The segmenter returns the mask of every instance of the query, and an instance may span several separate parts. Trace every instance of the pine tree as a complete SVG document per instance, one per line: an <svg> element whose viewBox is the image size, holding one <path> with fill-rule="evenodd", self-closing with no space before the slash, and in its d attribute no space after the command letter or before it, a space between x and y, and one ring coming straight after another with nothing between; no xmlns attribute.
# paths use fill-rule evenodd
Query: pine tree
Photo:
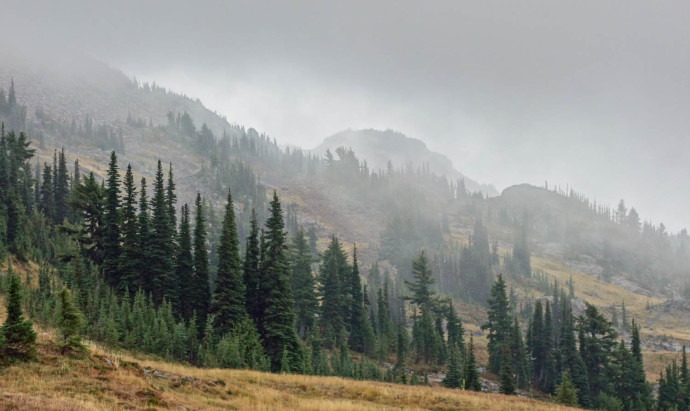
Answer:
<svg viewBox="0 0 690 411"><path fill-rule="evenodd" d="M140 257L140 241L139 223L136 213L137 202L136 197L136 190L131 165L128 165L124 181L124 189L125 193L122 204L120 221L121 239L121 251L118 269L121 275L118 289L121 293L127 289L133 292L144 285L141 281L139 273L139 269L142 263Z"/></svg>
<svg viewBox="0 0 690 411"><path fill-rule="evenodd" d="M433 281L425 253L422 251L417 259L412 262L412 273L413 281L404 281L412 294L406 298L420 308L420 316L417 331L414 336L414 341L417 355L423 357L424 361L428 364L435 360L439 360L443 346L442 341L442 337L434 326L434 316L436 308L438 305L438 300L431 288Z"/></svg>
<svg viewBox="0 0 690 411"><path fill-rule="evenodd" d="M372 347L369 346L373 339L372 333L368 319L364 309L364 304L361 281L359 272L356 246L353 247L353 261L351 277L351 286L352 294L350 314L350 326L349 345L351 349L358 352L362 352L366 349L370 351Z"/></svg>
<svg viewBox="0 0 690 411"><path fill-rule="evenodd" d="M193 260L191 233L189 217L189 206L186 204L181 207L181 217L180 222L175 265L175 274L180 284L180 288L184 294L186 298L180 298L179 305L177 308L179 317L185 320L189 320L194 312L194 306L193 299L197 297L191 294L195 287L194 258Z"/></svg>
<svg viewBox="0 0 690 411"><path fill-rule="evenodd" d="M464 339L463 341L464 331L461 320L458 318L457 313L451 301L449 299L446 321L448 351L458 350L462 359L464 355Z"/></svg>
<svg viewBox="0 0 690 411"><path fill-rule="evenodd" d="M249 316L254 322L259 332L263 334L263 320L264 304L260 289L261 279L261 273L259 269L260 256L259 239L259 232L255 210L251 209L250 232L246 240L245 255L243 267L243 281L245 285L245 304L246 310Z"/></svg>
<svg viewBox="0 0 690 411"><path fill-rule="evenodd" d="M296 329L300 338L305 338L310 331L314 323L315 315L318 309L318 303L315 291L315 280L311 268L312 259L307 241L303 230L299 229L295 234L293 241L291 261L292 269L292 290L295 304L296 324Z"/></svg>
<svg viewBox="0 0 690 411"><path fill-rule="evenodd" d="M159 159L154 188L155 188L152 206L152 222L153 234L150 240L151 245L150 250L149 264L152 275L153 285L153 296L155 304L161 304L163 299L176 304L178 300L178 285L173 275L173 245L168 206L164 184L164 180L161 162Z"/></svg>
<svg viewBox="0 0 690 411"><path fill-rule="evenodd" d="M242 280L242 272L233 202L230 192L228 192L227 201L220 240L217 248L218 264L212 312L214 313L214 328L222 334L229 332L234 324L240 322L246 317L244 284Z"/></svg>
<svg viewBox="0 0 690 411"><path fill-rule="evenodd" d="M578 406L577 393L577 388L573 384L570 378L569 372L567 370L563 372L561 378L561 382L558 386L556 390L556 400L561 404L572 406Z"/></svg>
<svg viewBox="0 0 690 411"><path fill-rule="evenodd" d="M500 387L499 389L502 394L511 395L516 395L515 376L514 371L511 363L511 359L510 346L508 341L506 341L503 348L502 353L501 367L500 374Z"/></svg>
<svg viewBox="0 0 690 411"><path fill-rule="evenodd" d="M518 388L524 389L528 387L529 383L529 368L525 345L520 330L517 315L514 318L512 331L510 337L509 346L510 344L511 362L515 375L515 381Z"/></svg>
<svg viewBox="0 0 690 411"><path fill-rule="evenodd" d="M463 384L463 378L461 366L461 355L459 349L453 345L450 350L450 358L447 371L445 377L442 382L443 385L448 388L462 388Z"/></svg>
<svg viewBox="0 0 690 411"><path fill-rule="evenodd" d="M488 320L482 327L483 330L489 330L489 342L488 346L489 354L489 370L498 374L502 366L502 351L506 338L511 334L511 326L510 307L506 292L506 286L501 274L491 288L489 299L487 301L489 305Z"/></svg>
<svg viewBox="0 0 690 411"><path fill-rule="evenodd" d="M319 289L321 301L321 307L320 324L324 331L324 342L327 347L331 347L338 344L340 339L344 336L345 331L344 294L340 277L345 275L349 270L347 263L345 254L337 238L338 237L332 236L331 241L322 258L323 260L320 270L319 283Z"/></svg>
<svg viewBox="0 0 690 411"><path fill-rule="evenodd" d="M9 362L33 360L36 356L36 334L30 321L24 320L22 312L22 292L19 278L12 273L11 261L9 262L7 275L9 283L7 294L7 315L4 323L0 329L0 333L4 338L4 354L5 360Z"/></svg>
<svg viewBox="0 0 690 411"><path fill-rule="evenodd" d="M194 279L189 292L191 296L191 311L196 313L198 324L205 324L208 313L211 296L209 280L209 260L206 242L207 238L206 223L204 207L199 193L197 193L195 204L195 224L193 236L193 249Z"/></svg>
<svg viewBox="0 0 690 411"><path fill-rule="evenodd" d="M166 201L168 209L169 220L170 228L170 232L174 233L177 227L176 218L176 207L177 197L175 193L175 186L173 178L173 170L172 163L169 163L169 169L166 190Z"/></svg>
<svg viewBox="0 0 690 411"><path fill-rule="evenodd" d="M119 214L120 202L120 178L119 174L116 154L113 150L111 153L109 167L107 173L107 187L105 191L105 201L103 221L104 225L103 230L103 260L101 268L105 277L112 287L117 287L120 282L120 277L119 264L121 251L120 242L120 218Z"/></svg>
<svg viewBox="0 0 690 411"><path fill-rule="evenodd" d="M81 342L80 333L85 324L84 318L82 314L75 305L72 299L71 292L64 286L59 294L59 309L57 317L57 325L61 335L62 353L64 354L68 351L83 351L86 349Z"/></svg>
<svg viewBox="0 0 690 411"><path fill-rule="evenodd" d="M611 355L616 343L617 334L613 329L610 322L606 320L596 307L586 302L586 308L584 313L578 321L578 328L581 336L580 349L582 357L587 369L587 377L589 381L591 395L595 398L602 392L607 392L610 381L607 374Z"/></svg>
<svg viewBox="0 0 690 411"><path fill-rule="evenodd" d="M564 311L564 317L561 326L561 343L559 347L561 362L561 370L568 371L573 383L577 389L578 402L581 407L590 407L592 403L589 388L589 383L585 364L580 355L577 349L574 331L573 317L570 312Z"/></svg>
<svg viewBox="0 0 690 411"><path fill-rule="evenodd" d="M66 163L65 152L63 147L58 156L57 171L57 179L55 183L54 201L55 205L55 222L58 224L62 224L63 220L68 216L67 198L69 193L69 178Z"/></svg>
<svg viewBox="0 0 690 411"><path fill-rule="evenodd" d="M40 193L40 201L38 205L39 209L47 218L52 220L55 214L55 210L53 193L52 172L51 166L44 162L42 182Z"/></svg>
<svg viewBox="0 0 690 411"><path fill-rule="evenodd" d="M653 405L652 391L651 386L647 383L644 368L639 329L633 318L632 323L631 352L630 365L630 375L627 376L631 381L632 400L633 404L637 404L647 409L651 409Z"/></svg>
<svg viewBox="0 0 690 411"><path fill-rule="evenodd" d="M467 390L477 391L481 391L482 387L479 378L479 372L477 368L475 355L474 352L474 347L473 338L470 333L470 340L468 344L464 370L464 388Z"/></svg>
<svg viewBox="0 0 690 411"><path fill-rule="evenodd" d="M269 216L266 222L265 240L261 254L262 258L260 265L264 281L260 285L260 291L265 297L265 305L263 334L262 338L265 350L271 361L271 368L274 372L280 369L280 362L283 349L287 349L291 357L291 371L296 372L304 371L295 368L300 355L300 347L297 335L294 329L294 317L289 262L287 256L286 234L284 230L284 222L280 202L275 191L270 205Z"/></svg>
<svg viewBox="0 0 690 411"><path fill-rule="evenodd" d="M146 179L142 177L139 205L139 212L137 216L138 230L138 251L140 255L138 269L139 274L137 281L132 285L141 287L143 291L149 293L153 291L153 274L150 268L150 261L152 254L152 246L151 242L153 234L150 220L148 199L146 189ZM135 291L135 287L130 291Z"/></svg>

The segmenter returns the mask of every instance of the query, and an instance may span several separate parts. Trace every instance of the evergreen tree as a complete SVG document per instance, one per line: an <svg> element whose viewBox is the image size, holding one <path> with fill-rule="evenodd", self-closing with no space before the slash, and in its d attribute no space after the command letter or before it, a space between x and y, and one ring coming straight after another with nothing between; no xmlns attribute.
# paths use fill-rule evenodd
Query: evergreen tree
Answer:
<svg viewBox="0 0 690 411"><path fill-rule="evenodd" d="M590 407L592 403L589 388L589 383L585 364L580 355L577 349L574 331L573 317L570 312L565 312L561 327L561 343L559 347L561 362L561 370L568 371L573 383L577 389L578 402L581 407Z"/></svg>
<svg viewBox="0 0 690 411"><path fill-rule="evenodd" d="M121 211L120 227L121 235L121 251L119 265L118 269L120 273L120 281L118 285L118 290L122 292L127 289L133 292L137 289L144 286L139 275L139 269L141 265L139 222L136 213L137 202L136 197L136 190L131 165L128 165L124 181L124 189L125 193L122 204Z"/></svg>
<svg viewBox="0 0 690 411"><path fill-rule="evenodd" d="M173 178L173 170L172 163L169 163L169 169L166 190L166 199L168 210L170 228L170 232L174 233L177 227L176 216L176 207L177 197L175 193L175 186Z"/></svg>
<svg viewBox="0 0 690 411"><path fill-rule="evenodd" d="M596 307L586 302L586 308L584 314L578 319L578 327L580 334L580 352L587 370L587 376L589 383L591 395L595 398L602 392L607 392L609 387L610 377L608 373L611 354L616 344L616 339L617 335L610 322L606 320Z"/></svg>
<svg viewBox="0 0 690 411"><path fill-rule="evenodd" d="M118 169L117 158L115 151L111 152L109 167L107 173L107 186L105 192L105 200L103 220L104 225L103 230L103 260L101 268L104 275L112 287L117 287L120 283L120 275L119 266L121 250L120 243L120 218L119 214L120 202L120 177Z"/></svg>
<svg viewBox="0 0 690 411"><path fill-rule="evenodd" d="M447 338L447 343L449 352L456 348L460 353L462 358L464 354L464 331L461 320L459 318L451 300L449 300L446 320Z"/></svg>
<svg viewBox="0 0 690 411"><path fill-rule="evenodd" d="M260 291L265 297L265 305L263 334L262 338L265 350L271 361L271 368L274 372L280 369L282 351L286 349L290 355L291 371L296 372L303 372L303 370L295 367L300 363L301 351L297 335L294 329L294 318L289 261L287 255L286 234L284 230L284 222L280 202L275 191L270 205L269 216L265 224L266 228L265 239L261 255L260 269L263 273L263 281L260 285Z"/></svg>
<svg viewBox="0 0 690 411"><path fill-rule="evenodd" d="M173 275L173 261L172 257L174 252L168 206L164 184L164 180L161 162L159 159L158 163L154 189L154 195L152 205L152 222L153 234L150 240L150 248L149 265L152 275L154 303L161 304L164 299L171 303L176 304L178 300L178 285L176 280Z"/></svg>
<svg viewBox="0 0 690 411"><path fill-rule="evenodd" d="M520 330L516 315L514 318L512 330L509 343L511 356L511 362L515 375L515 381L518 388L524 389L528 387L529 383L529 368L525 345Z"/></svg>
<svg viewBox="0 0 690 411"><path fill-rule="evenodd" d="M556 400L560 403L568 406L572 406L576 407L578 405L577 394L577 388L573 384L570 378L568 371L567 370L563 372L561 378L561 382L558 386L556 390Z"/></svg>
<svg viewBox="0 0 690 411"><path fill-rule="evenodd" d="M71 292L64 286L59 294L59 310L57 316L57 325L61 336L62 352L63 354L69 350L76 351L84 351L85 349L81 342L80 333L85 324L84 318L82 314L75 305L72 299Z"/></svg>
<svg viewBox="0 0 690 411"><path fill-rule="evenodd" d="M365 312L364 299L358 265L356 245L354 246L353 253L353 261L351 279L352 284L351 286L352 294L350 314L350 326L349 345L354 351L372 353L373 351L374 340L373 331L368 317Z"/></svg>
<svg viewBox="0 0 690 411"><path fill-rule="evenodd" d="M481 328L489 331L488 339L489 363L488 369L493 372L498 374L501 370L502 366L502 352L505 341L511 332L511 326L510 307L506 292L506 286L502 276L500 273L497 279L490 291L490 296L488 300L489 307L488 316L488 320Z"/></svg>
<svg viewBox="0 0 690 411"><path fill-rule="evenodd" d="M503 348L502 353L501 367L500 374L500 387L499 389L502 394L511 395L516 395L515 376L514 371L511 363L511 359L510 346L508 341L506 341Z"/></svg>
<svg viewBox="0 0 690 411"><path fill-rule="evenodd" d="M230 192L228 192L227 201L220 240L217 248L218 264L212 312L214 313L214 328L222 334L229 332L233 325L246 317L244 284L242 280L242 268L240 259L234 208Z"/></svg>
<svg viewBox="0 0 690 411"><path fill-rule="evenodd" d="M62 224L63 220L68 216L68 208L67 199L69 192L69 178L66 163L65 152L63 147L58 156L57 171L57 179L55 183L54 201L55 205L55 220L56 224Z"/></svg>
<svg viewBox="0 0 690 411"><path fill-rule="evenodd" d="M153 274L150 268L150 259L152 255L152 238L153 234L151 226L146 188L146 179L142 177L139 205L139 212L137 216L138 230L138 251L140 255L138 267L138 280L133 284L132 291L134 291L136 286L141 287L146 292L152 292L153 288Z"/></svg>
<svg viewBox="0 0 690 411"><path fill-rule="evenodd" d="M19 277L13 275L12 270L11 263L8 263L8 278L9 284L7 292L7 315L4 323L0 329L0 333L3 337L4 343L4 356L6 361L10 362L32 360L36 357L36 334L30 321L24 320L22 312L22 301L23 297Z"/></svg>
<svg viewBox="0 0 690 411"><path fill-rule="evenodd" d="M255 210L251 209L250 232L246 240L245 257L243 267L243 281L245 285L245 304L246 310L249 316L254 322L260 333L263 333L263 319L264 305L263 298L260 287L261 281L261 273L259 269L260 256L259 237L259 232Z"/></svg>
<svg viewBox="0 0 690 411"><path fill-rule="evenodd" d="M346 256L337 238L332 236L331 241L323 256L323 260L320 271L319 285L319 289L321 301L321 309L320 324L324 331L324 342L327 347L337 344L339 340L343 338L345 333L345 321L344 304L345 300L340 277L346 275L349 271Z"/></svg>
<svg viewBox="0 0 690 411"><path fill-rule="evenodd" d="M450 358L447 371L445 377L442 382L443 385L448 388L462 388L463 384L463 378L461 364L461 355L458 348L454 345L450 350Z"/></svg>
<svg viewBox="0 0 690 411"><path fill-rule="evenodd" d="M315 315L318 309L318 303L315 291L315 280L311 270L312 257L310 255L310 250L303 230L299 229L295 234L293 239L292 254L292 289L294 300L296 319L296 329L300 338L305 338L313 326Z"/></svg>
<svg viewBox="0 0 690 411"><path fill-rule="evenodd" d="M413 281L405 281L405 283L411 291L411 295L404 298L409 300L420 308L420 317L413 338L417 355L423 357L424 361L428 364L435 360L439 360L443 346L442 337L434 326L434 317L438 304L438 300L431 288L434 281L431 275L431 271L428 266L428 262L425 253L422 251L417 259L412 262L412 275Z"/></svg>
<svg viewBox="0 0 690 411"><path fill-rule="evenodd" d="M49 219L53 219L55 214L55 210L53 194L52 171L51 166L44 162L41 190L40 188L40 198L38 206L39 210Z"/></svg>
<svg viewBox="0 0 690 411"><path fill-rule="evenodd" d="M477 391L481 391L482 387L479 378L479 372L477 368L475 355L474 350L473 338L470 333L470 340L468 344L464 370L464 388L467 390Z"/></svg>
<svg viewBox="0 0 690 411"><path fill-rule="evenodd" d="M652 391L651 386L647 383L644 368L639 329L633 318L632 325L632 329L630 365L630 372L626 377L631 380L631 403L647 409L651 409L653 405Z"/></svg>
<svg viewBox="0 0 690 411"><path fill-rule="evenodd" d="M184 298L180 298L178 307L177 308L179 317L185 320L191 319L196 307L193 302L196 295L191 294L195 289L196 281L194 270L194 260L192 250L192 244L190 223L189 208L186 203L181 209L180 222L175 265L175 275L180 283L180 288L184 294Z"/></svg>
<svg viewBox="0 0 690 411"><path fill-rule="evenodd" d="M196 314L197 320L199 324L205 324L208 313L211 296L209 280L209 260L207 248L207 237L205 213L203 204L199 193L197 193L195 204L195 224L193 236L193 252L194 278L189 293L191 296L190 307Z"/></svg>

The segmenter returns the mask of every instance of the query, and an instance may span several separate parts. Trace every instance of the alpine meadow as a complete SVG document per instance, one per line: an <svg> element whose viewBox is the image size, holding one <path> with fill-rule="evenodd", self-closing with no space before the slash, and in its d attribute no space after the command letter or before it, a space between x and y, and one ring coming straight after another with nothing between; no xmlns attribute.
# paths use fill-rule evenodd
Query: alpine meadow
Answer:
<svg viewBox="0 0 690 411"><path fill-rule="evenodd" d="M644 2L589 3L497 2L482 4L447 2L210 2L69 2L4 5L0 52L0 408L11 410L306 409L551 410L565 409L690 411L690 235L686 229L690 199L686 192L690 60L685 57L687 3L652 6Z"/></svg>

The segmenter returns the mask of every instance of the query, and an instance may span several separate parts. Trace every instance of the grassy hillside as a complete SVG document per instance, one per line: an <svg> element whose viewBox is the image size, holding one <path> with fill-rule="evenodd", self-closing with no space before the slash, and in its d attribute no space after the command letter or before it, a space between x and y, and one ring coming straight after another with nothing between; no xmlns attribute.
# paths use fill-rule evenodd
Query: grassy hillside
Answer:
<svg viewBox="0 0 690 411"><path fill-rule="evenodd" d="M569 408L523 398L461 391L435 387L408 386L364 381L345 380L340 378L291 375L280 375L240 370L201 369L134 357L128 353L114 352L91 346L88 360L62 357L51 341L52 335L42 330L39 334L39 346L40 362L17 365L0 371L0 408L22 410L37 409L46 410L141 409L216 409L220 410L235 409L260 410L271 409L330 410L389 409L480 410L484 409L507 410L544 410Z"/></svg>

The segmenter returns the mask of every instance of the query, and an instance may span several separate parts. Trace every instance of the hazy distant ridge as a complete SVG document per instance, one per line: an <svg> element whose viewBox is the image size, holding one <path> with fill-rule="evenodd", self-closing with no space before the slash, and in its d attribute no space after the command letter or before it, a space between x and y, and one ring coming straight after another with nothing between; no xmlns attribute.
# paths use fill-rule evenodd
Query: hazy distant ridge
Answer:
<svg viewBox="0 0 690 411"><path fill-rule="evenodd" d="M341 147L351 148L360 159L367 161L370 170L386 170L389 160L395 168L410 165L415 168L426 164L432 172L439 175L443 175L452 180L464 178L467 189L471 191L481 191L491 196L499 195L497 191L492 185L481 184L469 178L454 168L452 161L444 155L430 150L423 141L409 137L399 132L388 130L383 131L371 129L362 130L346 130L335 134L327 138L319 145L310 151L323 156L328 149L334 153L336 148Z"/></svg>

